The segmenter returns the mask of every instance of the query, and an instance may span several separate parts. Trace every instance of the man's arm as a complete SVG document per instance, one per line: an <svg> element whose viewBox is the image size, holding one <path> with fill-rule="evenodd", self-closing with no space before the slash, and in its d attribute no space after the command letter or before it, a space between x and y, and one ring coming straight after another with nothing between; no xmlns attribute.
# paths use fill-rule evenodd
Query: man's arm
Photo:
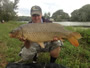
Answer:
<svg viewBox="0 0 90 68"><path fill-rule="evenodd" d="M30 41L26 40L25 42L24 40L24 46L28 49L30 46Z"/></svg>

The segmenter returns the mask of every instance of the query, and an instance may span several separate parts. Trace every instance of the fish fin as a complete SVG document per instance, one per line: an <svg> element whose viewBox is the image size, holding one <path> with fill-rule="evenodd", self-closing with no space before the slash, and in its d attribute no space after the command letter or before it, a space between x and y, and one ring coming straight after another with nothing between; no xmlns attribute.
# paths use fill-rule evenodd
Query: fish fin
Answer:
<svg viewBox="0 0 90 68"><path fill-rule="evenodd" d="M70 35L76 38L77 39L79 39L83 37L79 34L81 33L76 32L72 32Z"/></svg>
<svg viewBox="0 0 90 68"><path fill-rule="evenodd" d="M38 44L42 47L40 48L45 48L45 47L43 42L38 42Z"/></svg>
<svg viewBox="0 0 90 68"><path fill-rule="evenodd" d="M73 36L69 38L68 37L69 42L73 45L77 47L78 46L79 46L78 40L74 37Z"/></svg>
<svg viewBox="0 0 90 68"><path fill-rule="evenodd" d="M60 37L59 40L61 40L63 43L64 39Z"/></svg>

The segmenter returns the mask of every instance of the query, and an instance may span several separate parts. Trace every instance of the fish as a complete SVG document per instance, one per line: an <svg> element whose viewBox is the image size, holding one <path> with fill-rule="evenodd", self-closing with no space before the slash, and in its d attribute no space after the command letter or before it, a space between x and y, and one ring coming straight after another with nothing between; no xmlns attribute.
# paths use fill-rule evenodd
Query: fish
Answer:
<svg viewBox="0 0 90 68"><path fill-rule="evenodd" d="M75 47L79 46L79 44L78 40L83 37L79 34L81 33L71 31L64 28L65 27L60 24L54 23L32 23L34 24L27 23L29 24L25 24L21 25L18 27L14 29L9 33L10 37L19 39L28 40L31 42L35 42L39 44L42 48L45 48L44 43L44 42L48 42L54 40L52 39L57 38L59 40L65 39L69 41L72 45L77 46Z"/></svg>

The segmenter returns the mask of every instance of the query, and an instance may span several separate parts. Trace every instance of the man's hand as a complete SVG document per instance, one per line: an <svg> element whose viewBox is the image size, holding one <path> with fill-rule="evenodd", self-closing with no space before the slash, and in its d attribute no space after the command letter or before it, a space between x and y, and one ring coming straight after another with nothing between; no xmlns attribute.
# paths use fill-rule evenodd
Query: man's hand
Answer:
<svg viewBox="0 0 90 68"><path fill-rule="evenodd" d="M56 36L55 38L54 36L53 41L56 41L58 40L65 41L61 38L58 39Z"/></svg>
<svg viewBox="0 0 90 68"><path fill-rule="evenodd" d="M53 41L57 41L58 39L59 38L55 37L54 36Z"/></svg>

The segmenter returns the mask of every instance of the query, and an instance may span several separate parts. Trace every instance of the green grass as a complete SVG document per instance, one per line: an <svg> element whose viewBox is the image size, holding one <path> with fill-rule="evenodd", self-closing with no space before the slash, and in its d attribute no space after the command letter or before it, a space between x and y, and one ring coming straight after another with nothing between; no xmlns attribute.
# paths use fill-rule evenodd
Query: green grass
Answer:
<svg viewBox="0 0 90 68"><path fill-rule="evenodd" d="M87 40L83 39L80 39L79 42L80 42L80 46L76 47L72 46L68 41L65 41L63 46L61 47L61 51L59 56L57 60L56 59L56 63L61 64L70 68L89 68L90 66L90 44L85 41ZM22 24L23 24L25 23L21 23L10 21L12 22L8 22L3 24L0 23L0 68L4 68L7 63L12 62L18 61L20 58L18 55L19 52L21 48L21 46L24 44L21 42L17 39L10 38L9 35L8 35L11 30L17 27ZM80 27L65 27L68 29L74 31L80 32L84 39L85 38L87 33L88 34L90 34L90 29L83 29ZM49 63L50 58L49 53L43 53L39 55L38 62L41 63L39 62L44 62ZM86 32L86 34L84 33Z"/></svg>

